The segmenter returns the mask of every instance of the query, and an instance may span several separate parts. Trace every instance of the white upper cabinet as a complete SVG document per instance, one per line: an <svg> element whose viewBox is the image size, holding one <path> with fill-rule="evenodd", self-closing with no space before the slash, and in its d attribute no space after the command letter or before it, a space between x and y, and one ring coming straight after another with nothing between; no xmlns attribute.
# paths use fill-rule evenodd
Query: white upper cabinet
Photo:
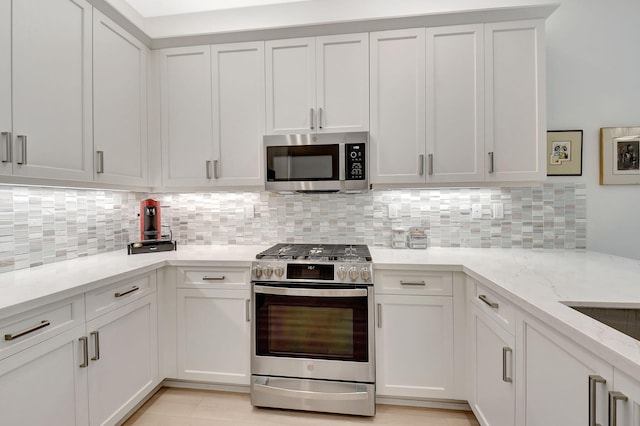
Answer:
<svg viewBox="0 0 640 426"><path fill-rule="evenodd" d="M11 131L12 127L11 84L11 0L0 0L0 174L12 174L12 156L11 150L12 146Z"/></svg>
<svg viewBox="0 0 640 426"><path fill-rule="evenodd" d="M12 2L12 52L14 168L12 173L22 176L93 181L92 115L92 6L84 0L21 0Z"/></svg>
<svg viewBox="0 0 640 426"><path fill-rule="evenodd" d="M371 33L371 112L370 153L371 171L370 179L372 183L423 183L425 179L425 109L426 105L425 88L425 28L420 29L399 30Z"/></svg>
<svg viewBox="0 0 640 426"><path fill-rule="evenodd" d="M213 94L213 135L214 151L212 177L214 184L228 186L251 186L264 184L263 170L262 139L265 123L264 42L259 42L219 45L211 46Z"/></svg>
<svg viewBox="0 0 640 426"><path fill-rule="evenodd" d="M483 25L466 25L448 27L428 28L426 35L426 170L426 182L451 182L482 181L484 177L484 98Z"/></svg>
<svg viewBox="0 0 640 426"><path fill-rule="evenodd" d="M186 186L209 186L212 173L213 152L212 131L212 103L210 45L162 50L160 54L162 167L163 185L167 187Z"/></svg>
<svg viewBox="0 0 640 426"><path fill-rule="evenodd" d="M95 181L102 182L135 185L147 185L147 154L147 65L148 51L141 43L95 9L93 28L93 91L95 170Z"/></svg>
<svg viewBox="0 0 640 426"><path fill-rule="evenodd" d="M368 75L368 34L350 34L334 36L267 41L265 45L267 117L266 133L271 134L359 131L368 131L369 80Z"/></svg>
<svg viewBox="0 0 640 426"><path fill-rule="evenodd" d="M487 181L523 181L544 180L546 173L546 119L544 29L544 22L539 20L496 23L485 25L486 98L486 123Z"/></svg>

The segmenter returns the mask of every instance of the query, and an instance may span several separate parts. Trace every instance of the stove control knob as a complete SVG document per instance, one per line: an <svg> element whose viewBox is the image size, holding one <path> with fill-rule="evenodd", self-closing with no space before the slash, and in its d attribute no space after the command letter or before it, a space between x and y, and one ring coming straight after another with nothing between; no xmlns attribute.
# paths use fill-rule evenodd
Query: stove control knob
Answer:
<svg viewBox="0 0 640 426"><path fill-rule="evenodd" d="M259 265L255 265L257 266L254 266L252 272L254 277L256 278L260 278L262 274L262 269Z"/></svg>
<svg viewBox="0 0 640 426"><path fill-rule="evenodd" d="M360 274L361 278L365 281L369 281L371 278L371 272L368 267L367 268L366 266L361 269Z"/></svg>
<svg viewBox="0 0 640 426"><path fill-rule="evenodd" d="M351 267L348 272L349 276L353 282L354 281L357 280L359 276L359 273L356 267Z"/></svg>
<svg viewBox="0 0 640 426"><path fill-rule="evenodd" d="M264 267L262 271L266 278L270 278L273 272L271 265L268 265Z"/></svg>
<svg viewBox="0 0 640 426"><path fill-rule="evenodd" d="M274 274L278 277L282 277L284 274L284 268L281 266L275 266L273 270Z"/></svg>
<svg viewBox="0 0 640 426"><path fill-rule="evenodd" d="M346 278L347 272L344 266L340 266L337 270L337 275L340 280L344 280Z"/></svg>

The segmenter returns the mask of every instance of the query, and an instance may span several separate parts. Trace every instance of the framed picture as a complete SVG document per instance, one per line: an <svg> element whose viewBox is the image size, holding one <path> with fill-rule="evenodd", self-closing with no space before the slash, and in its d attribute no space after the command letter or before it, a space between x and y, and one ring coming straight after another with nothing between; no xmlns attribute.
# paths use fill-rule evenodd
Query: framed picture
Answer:
<svg viewBox="0 0 640 426"><path fill-rule="evenodd" d="M547 131L547 176L582 176L582 160L583 130L564 130L562 131Z"/></svg>
<svg viewBox="0 0 640 426"><path fill-rule="evenodd" d="M611 127L600 129L600 185L613 184L640 184L640 127Z"/></svg>

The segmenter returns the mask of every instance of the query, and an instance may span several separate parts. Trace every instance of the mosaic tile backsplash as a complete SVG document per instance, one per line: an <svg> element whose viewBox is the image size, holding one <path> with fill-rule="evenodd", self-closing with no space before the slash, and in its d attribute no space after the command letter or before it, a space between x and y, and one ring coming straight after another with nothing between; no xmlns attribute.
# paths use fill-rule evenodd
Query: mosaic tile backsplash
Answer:
<svg viewBox="0 0 640 426"><path fill-rule="evenodd" d="M403 190L375 191L359 195L345 194L282 195L266 192L235 192L155 194L113 191L8 186L0 188L0 272L37 266L42 264L126 248L127 243L138 240L139 202L149 197L161 200L163 228L180 244L272 244L278 242L364 243L372 246L391 247L393 228L425 227L428 235L428 245L433 247L516 248L575 249L586 248L586 189L584 184L549 184L538 187L507 187L503 188ZM491 203L503 203L504 219L490 219ZM471 219L471 204L482 204L483 219ZM388 213L390 205L398 208L398 217L391 219Z"/></svg>

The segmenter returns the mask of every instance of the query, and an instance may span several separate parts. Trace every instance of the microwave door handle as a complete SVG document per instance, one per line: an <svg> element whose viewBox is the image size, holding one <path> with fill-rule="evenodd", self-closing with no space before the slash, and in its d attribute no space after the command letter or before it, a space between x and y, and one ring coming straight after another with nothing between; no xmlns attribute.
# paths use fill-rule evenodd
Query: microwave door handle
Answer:
<svg viewBox="0 0 640 426"><path fill-rule="evenodd" d="M342 183L345 179L346 161L346 155L345 153L346 147L344 143L340 143L339 146L339 179Z"/></svg>

